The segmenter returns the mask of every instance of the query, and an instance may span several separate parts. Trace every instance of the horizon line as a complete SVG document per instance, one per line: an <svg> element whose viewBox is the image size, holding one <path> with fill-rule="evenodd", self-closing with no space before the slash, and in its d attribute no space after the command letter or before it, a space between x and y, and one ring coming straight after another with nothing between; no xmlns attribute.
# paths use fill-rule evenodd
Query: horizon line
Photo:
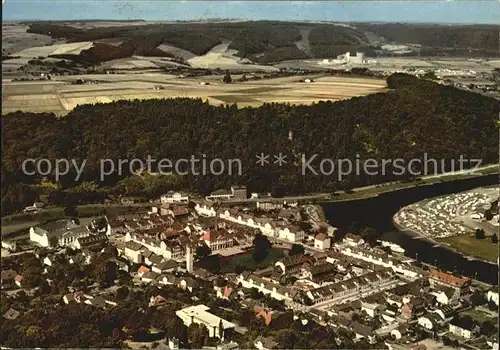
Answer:
<svg viewBox="0 0 500 350"><path fill-rule="evenodd" d="M496 23L459 22L436 22L414 21L382 21L378 20L366 21L315 20L299 20L257 19L229 18L209 18L164 20L156 20L152 19L148 20L138 18L136 19L111 19L107 18L91 19L40 19L5 19L1 20L3 24L12 23L35 22L130 22L161 23L184 22L199 22L222 21L262 22L275 22L298 23L359 23L382 24L417 24L440 25L474 25L479 26L483 25L494 26L500 26Z"/></svg>

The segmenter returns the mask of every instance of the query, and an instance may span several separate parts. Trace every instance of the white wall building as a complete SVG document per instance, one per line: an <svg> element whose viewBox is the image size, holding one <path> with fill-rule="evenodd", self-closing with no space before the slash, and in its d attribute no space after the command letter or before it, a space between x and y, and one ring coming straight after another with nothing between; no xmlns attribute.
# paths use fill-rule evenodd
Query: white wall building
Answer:
<svg viewBox="0 0 500 350"><path fill-rule="evenodd" d="M488 301L493 301L498 307L499 303L499 295L498 291L490 290L487 292L487 296L486 296Z"/></svg>
<svg viewBox="0 0 500 350"><path fill-rule="evenodd" d="M331 238L326 235L323 233L318 233L315 238L314 241L314 246L315 248L323 250L330 249L331 245Z"/></svg>
<svg viewBox="0 0 500 350"><path fill-rule="evenodd" d="M197 203L194 208L197 214L202 216L211 217L215 217L217 216L217 212L216 211L212 206L205 204L199 205L201 204Z"/></svg>
<svg viewBox="0 0 500 350"><path fill-rule="evenodd" d="M187 204L189 201L189 196L183 194L179 192L174 192L172 191L165 194L160 197L160 200L162 204L175 204L173 203L182 204Z"/></svg>
<svg viewBox="0 0 500 350"><path fill-rule="evenodd" d="M90 236L91 234L86 227L80 226L71 221L57 221L46 225L31 227L29 231L29 235L30 241L35 243L43 247L51 247L57 240L57 244L62 247L73 247L78 238Z"/></svg>
<svg viewBox="0 0 500 350"><path fill-rule="evenodd" d="M297 227L292 226L290 227L286 227L278 229L278 237L281 239L286 240L292 242L297 242L302 241L305 237L305 232L299 228Z"/></svg>
<svg viewBox="0 0 500 350"><path fill-rule="evenodd" d="M250 288L248 289L256 288L260 292L273 298L277 300L287 300L291 301L292 297L289 293L287 288L271 282L263 280L259 277L254 275L249 275L246 279L244 274L240 274L237 278L237 283L241 283L244 288Z"/></svg>
<svg viewBox="0 0 500 350"><path fill-rule="evenodd" d="M201 324L205 325L207 327L210 337L216 337L224 341L224 337L227 332L233 330L236 325L209 312L208 313L209 307L202 304L198 305L187 307L183 309L176 311L176 315L182 320L188 328L192 323ZM223 330L222 332L219 328L222 323Z"/></svg>
<svg viewBox="0 0 500 350"><path fill-rule="evenodd" d="M471 339L473 336L473 331L469 329L463 328L462 327L451 322L449 325L449 331L454 334L460 337L467 339Z"/></svg>
<svg viewBox="0 0 500 350"><path fill-rule="evenodd" d="M420 316L417 321L419 326L420 326L428 330L432 330L434 327L434 325L431 319L426 316Z"/></svg>

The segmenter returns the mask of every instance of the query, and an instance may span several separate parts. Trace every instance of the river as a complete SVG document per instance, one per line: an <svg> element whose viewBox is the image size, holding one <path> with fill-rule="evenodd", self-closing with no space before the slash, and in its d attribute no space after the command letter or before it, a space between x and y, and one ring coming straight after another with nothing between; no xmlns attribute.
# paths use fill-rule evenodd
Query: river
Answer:
<svg viewBox="0 0 500 350"><path fill-rule="evenodd" d="M394 227L392 218L401 208L425 199L464 191L484 186L498 185L499 179L499 174L492 174L483 176L402 189L381 194L375 197L356 200L327 202L322 204L327 220L334 226L341 228L347 228L354 222L361 227L371 227L382 233L382 239L398 244L405 249L405 255L412 258L416 258L420 261L491 284L498 284L499 278L499 272L498 265L478 260L469 260L458 253L444 247L434 247L435 243L422 239L413 239L414 235L410 233L399 231Z"/></svg>

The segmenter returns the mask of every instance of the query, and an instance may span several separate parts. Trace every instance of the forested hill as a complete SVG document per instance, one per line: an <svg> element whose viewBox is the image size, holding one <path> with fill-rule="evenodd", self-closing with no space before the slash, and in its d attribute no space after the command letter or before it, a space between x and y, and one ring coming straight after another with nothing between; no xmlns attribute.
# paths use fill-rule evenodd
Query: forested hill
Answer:
<svg viewBox="0 0 500 350"><path fill-rule="evenodd" d="M395 54L384 49L385 44L409 45L406 55L413 56L499 57L498 25L469 25L391 24L356 23L348 25L329 23L266 21L244 21L239 22L175 23L150 23L138 26L134 24L107 27L85 28L78 28L67 22L31 22L28 29L30 33L45 34L58 39L65 39L69 42L98 41L102 39L113 39L122 43L116 47L100 43L78 55L65 55L65 58L96 63L134 55L157 56L167 56L171 55L157 48L162 44L171 45L191 52L196 55L203 55L215 46L223 42L230 42L229 48L238 51L237 56L244 57L256 62L264 63L307 58L331 58L349 51L362 51L371 57L391 55ZM295 44L304 38L312 50L305 52Z"/></svg>
<svg viewBox="0 0 500 350"><path fill-rule="evenodd" d="M21 167L23 159L40 157L52 159L65 158L88 159L83 178L85 182L95 181L109 192L133 195L157 195L171 188L197 191L204 194L236 183L248 185L250 191L266 191L280 189L289 194L322 191L387 181L390 177L361 175L348 177L340 183L334 175L329 176L301 175L300 155L305 154L307 159L314 154L333 159L348 158L401 159L422 158L424 153L437 159L480 158L489 163L498 161L498 131L496 127L499 105L497 100L400 74L387 78L390 91L338 102L322 102L309 106L293 106L282 104L267 104L258 108L216 107L195 99L170 99L139 101L123 101L105 104L79 106L62 120L51 114L13 113L2 117L3 136L2 159L2 203L5 209L19 206L20 197L29 198L19 184L41 180L22 176ZM155 177L155 181L145 181L139 177L107 177L104 183L99 182L98 160L102 158L126 159L151 157L157 159L168 158L174 161L182 157L189 158L192 154L201 159L204 153L208 160L218 157L224 160L239 158L242 163L243 176L171 176ZM281 168L272 164L264 167L256 166L256 155L262 152L271 155L286 154L288 163ZM73 188L76 184L71 176L64 179L64 186ZM311 163L318 170L319 161Z"/></svg>

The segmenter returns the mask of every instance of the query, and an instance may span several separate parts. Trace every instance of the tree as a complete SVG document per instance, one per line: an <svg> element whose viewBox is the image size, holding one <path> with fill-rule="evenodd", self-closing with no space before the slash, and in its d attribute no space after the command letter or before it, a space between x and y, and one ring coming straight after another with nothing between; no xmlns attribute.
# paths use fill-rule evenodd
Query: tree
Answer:
<svg viewBox="0 0 500 350"><path fill-rule="evenodd" d="M118 257L118 251L116 247L112 245L108 245L105 247L104 254L105 255L111 257Z"/></svg>
<svg viewBox="0 0 500 350"><path fill-rule="evenodd" d="M443 344L446 345L451 345L451 339L447 336L443 336L442 339Z"/></svg>
<svg viewBox="0 0 500 350"><path fill-rule="evenodd" d="M485 220L489 221L493 219L493 215L490 209L489 209L485 211L484 216Z"/></svg>
<svg viewBox="0 0 500 350"><path fill-rule="evenodd" d="M147 318L139 311L134 311L129 317L125 324L126 329L128 334L134 338L140 337L147 333L149 329L149 323Z"/></svg>
<svg viewBox="0 0 500 350"><path fill-rule="evenodd" d="M490 320L486 320L481 324L480 329L480 333L483 335L488 336L492 335L495 331L495 326Z"/></svg>
<svg viewBox="0 0 500 350"><path fill-rule="evenodd" d="M493 244L497 244L498 242L498 238L497 234L493 234L491 237L491 240Z"/></svg>
<svg viewBox="0 0 500 350"><path fill-rule="evenodd" d="M250 324L251 320L255 317L254 313L247 309L243 309L239 314L238 318L238 322L242 325L248 327Z"/></svg>
<svg viewBox="0 0 500 350"><path fill-rule="evenodd" d="M218 331L219 329L219 339L222 341L224 338L224 328L223 323L221 318L220 320L218 328L219 327Z"/></svg>
<svg viewBox="0 0 500 350"><path fill-rule="evenodd" d="M230 75L229 71L226 71L226 72L223 78L223 82L227 84L232 83L232 79Z"/></svg>
<svg viewBox="0 0 500 350"><path fill-rule="evenodd" d="M67 217L75 218L78 217L78 213L75 201L70 197L72 196L68 196L65 200L64 207L64 215Z"/></svg>
<svg viewBox="0 0 500 350"><path fill-rule="evenodd" d="M33 345L37 347L39 346L43 346L47 339L45 332L42 327L34 325L31 325L26 331L26 336Z"/></svg>
<svg viewBox="0 0 500 350"><path fill-rule="evenodd" d="M490 299L488 302L488 308L492 311L498 311L498 305L492 300L494 299Z"/></svg>
<svg viewBox="0 0 500 350"><path fill-rule="evenodd" d="M269 254L268 249L271 248L271 244L267 236L262 235L261 233L257 233L254 238L253 243L253 247L252 257L254 261L259 262L265 260Z"/></svg>
<svg viewBox="0 0 500 350"><path fill-rule="evenodd" d="M112 261L108 261L101 255L94 259L93 264L93 275L97 282L107 285L111 284L116 279L118 274L117 271L117 267L116 263Z"/></svg>
<svg viewBox="0 0 500 350"><path fill-rule="evenodd" d="M253 241L254 250L255 249L262 250L266 250L270 248L271 248L271 244L267 236L264 235L260 233L257 233L254 238Z"/></svg>
<svg viewBox="0 0 500 350"><path fill-rule="evenodd" d="M374 242L377 240L378 236L377 232L372 228L368 227L366 227L361 231L359 235L363 238L364 241L369 242Z"/></svg>
<svg viewBox="0 0 500 350"><path fill-rule="evenodd" d="M122 286L118 288L116 292L116 300L119 301L125 300L128 296L129 294L129 290L126 286Z"/></svg>
<svg viewBox="0 0 500 350"><path fill-rule="evenodd" d="M204 324L199 325L195 323L192 323L188 328L188 338L192 348L201 349L205 344L209 337L209 333L208 330Z"/></svg>
<svg viewBox="0 0 500 350"><path fill-rule="evenodd" d="M485 233L483 229L478 229L480 228L476 229L475 233L476 239L484 239L485 237Z"/></svg>
<svg viewBox="0 0 500 350"><path fill-rule="evenodd" d="M49 240L49 246L52 247L57 247L59 243L59 241L57 237L55 236L50 236L48 242Z"/></svg>
<svg viewBox="0 0 500 350"><path fill-rule="evenodd" d="M252 252L252 259L256 262L261 262L265 260L268 257L269 253L267 250L255 249L254 247L254 250Z"/></svg>
<svg viewBox="0 0 500 350"><path fill-rule="evenodd" d="M294 243L292 246L291 251L290 249L289 254L290 256L294 255L303 254L305 253L305 249L303 245Z"/></svg>
<svg viewBox="0 0 500 350"><path fill-rule="evenodd" d="M470 296L470 300L472 304L472 305L476 306L485 304L487 301L485 295L484 297L484 293L478 290L477 290Z"/></svg>
<svg viewBox="0 0 500 350"><path fill-rule="evenodd" d="M280 346L284 348L285 349L293 349L295 344L296 343L298 339L297 337L291 329L284 329L286 330L278 331L277 336L277 341L279 342Z"/></svg>
<svg viewBox="0 0 500 350"><path fill-rule="evenodd" d="M196 249L196 258L199 259L203 259L203 258L208 256L211 254L211 250L209 246L206 244L200 244Z"/></svg>
<svg viewBox="0 0 500 350"><path fill-rule="evenodd" d="M176 318L175 313L172 319L167 320L167 321L165 325L166 333L168 338L177 338L182 343L187 343L188 339L188 329L181 320L177 317Z"/></svg>

